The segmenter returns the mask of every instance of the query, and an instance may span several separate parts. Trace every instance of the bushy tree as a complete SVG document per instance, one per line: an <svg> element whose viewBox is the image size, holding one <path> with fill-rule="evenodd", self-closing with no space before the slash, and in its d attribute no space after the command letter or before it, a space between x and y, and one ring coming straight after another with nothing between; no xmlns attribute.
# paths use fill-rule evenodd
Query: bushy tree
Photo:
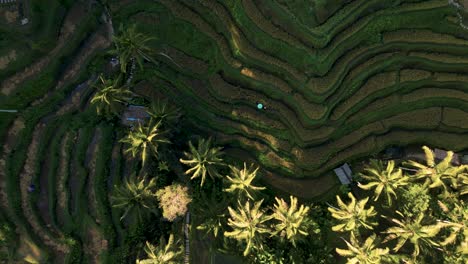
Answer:
<svg viewBox="0 0 468 264"><path fill-rule="evenodd" d="M177 218L185 215L188 209L188 205L192 200L188 192L188 188L179 184L173 184L157 191L156 195L159 201L159 206L163 211L163 217L169 221L173 221Z"/></svg>

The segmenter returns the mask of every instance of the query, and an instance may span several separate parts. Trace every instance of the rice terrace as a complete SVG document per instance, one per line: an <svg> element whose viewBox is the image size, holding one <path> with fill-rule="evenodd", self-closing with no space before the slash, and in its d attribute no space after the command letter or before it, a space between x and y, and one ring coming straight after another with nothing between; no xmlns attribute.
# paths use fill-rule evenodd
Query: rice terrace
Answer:
<svg viewBox="0 0 468 264"><path fill-rule="evenodd" d="M468 0L0 0L0 263L39 263L78 264L93 263L236 264L247 263L290 264L377 264L395 263L468 264Z"/></svg>

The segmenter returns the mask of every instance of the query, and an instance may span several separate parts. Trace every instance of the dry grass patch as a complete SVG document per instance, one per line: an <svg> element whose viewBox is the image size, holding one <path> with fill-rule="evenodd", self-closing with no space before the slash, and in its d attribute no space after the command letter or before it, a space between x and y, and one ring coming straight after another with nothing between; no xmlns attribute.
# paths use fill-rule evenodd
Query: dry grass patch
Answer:
<svg viewBox="0 0 468 264"><path fill-rule="evenodd" d="M9 53L1 57L0 58L0 70L5 69L7 69L6 68L10 62L14 62L12 61L16 60L16 50L11 50Z"/></svg>
<svg viewBox="0 0 468 264"><path fill-rule="evenodd" d="M418 81L420 80L429 78L431 76L431 72L426 71L422 70L414 69L404 69L400 71L400 82Z"/></svg>
<svg viewBox="0 0 468 264"><path fill-rule="evenodd" d="M444 107L442 113L442 123L448 126L456 127L464 129L468 129L468 113L464 111L458 109L452 108Z"/></svg>

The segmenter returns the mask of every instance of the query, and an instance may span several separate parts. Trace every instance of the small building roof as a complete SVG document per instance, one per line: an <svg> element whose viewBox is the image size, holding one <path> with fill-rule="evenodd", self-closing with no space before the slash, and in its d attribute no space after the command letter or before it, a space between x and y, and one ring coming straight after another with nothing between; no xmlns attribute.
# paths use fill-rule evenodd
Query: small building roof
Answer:
<svg viewBox="0 0 468 264"><path fill-rule="evenodd" d="M341 166L337 168L334 169L334 171L337 176L342 184L350 184L352 179L352 172L350 166L346 163Z"/></svg>
<svg viewBox="0 0 468 264"><path fill-rule="evenodd" d="M121 119L122 123L123 124L129 126L133 126L137 124L138 123L143 123L145 119L149 118L149 114L146 112L146 108L143 106L133 105L129 105L125 111L124 112Z"/></svg>

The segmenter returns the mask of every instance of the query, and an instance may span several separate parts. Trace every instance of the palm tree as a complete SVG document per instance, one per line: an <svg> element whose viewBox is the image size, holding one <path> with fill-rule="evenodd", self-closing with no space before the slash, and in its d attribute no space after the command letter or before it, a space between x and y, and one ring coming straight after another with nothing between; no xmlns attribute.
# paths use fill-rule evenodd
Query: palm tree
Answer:
<svg viewBox="0 0 468 264"><path fill-rule="evenodd" d="M138 220L141 220L143 216L150 212L154 212L157 207L157 201L154 195L154 190L156 186L155 178L150 179L149 181L146 175L141 178L136 177L134 173L130 177L125 179L123 183L119 186L115 185L115 193L111 197L112 206L118 208L124 209L124 212L120 219L124 218L130 213L135 212Z"/></svg>
<svg viewBox="0 0 468 264"><path fill-rule="evenodd" d="M229 165L229 167L231 170L231 176L226 176L227 181L230 185L229 188L225 189L226 192L236 193L238 198L242 199L246 198L253 199L256 192L265 189L265 187L259 187L252 185L252 183L256 176L258 171L259 167L253 169L253 163L248 169L244 161L244 166L242 170L238 169L237 167Z"/></svg>
<svg viewBox="0 0 468 264"><path fill-rule="evenodd" d="M133 93L125 86L119 87L118 83L120 82L119 78L115 80L107 80L102 76L103 75L99 76L100 84L95 86L97 89L97 91L91 100L91 103L96 105L97 113L100 115L104 114L106 115L117 114L119 111L122 104L129 100Z"/></svg>
<svg viewBox="0 0 468 264"><path fill-rule="evenodd" d="M220 198L216 197L216 191L214 186L211 191L207 192L197 192L201 196L197 199L194 199L194 203L197 203L191 208L195 208L195 215L202 216L203 220L201 224L196 229L201 230L206 234L213 234L214 237L217 237L219 232L223 230L225 226L225 221L226 215L225 208L227 207L228 201L227 196L222 194Z"/></svg>
<svg viewBox="0 0 468 264"><path fill-rule="evenodd" d="M393 218L390 220L398 226L391 227L382 233L388 234L384 240L383 243L397 238L397 243L393 250L397 253L405 243L409 240L414 247L413 256L415 257L419 255L422 248L429 248L433 247L439 249L440 244L434 241L434 237L438 234L443 226L439 224L431 225L423 225L422 222L425 216L422 212L414 219L409 219L407 218L403 221ZM397 210L397 214L404 218L403 214L398 211Z"/></svg>
<svg viewBox="0 0 468 264"><path fill-rule="evenodd" d="M395 163L393 160L389 161L385 169L384 170L382 161L378 160L371 160L370 166L364 169L365 173L360 173L361 177L367 180L369 182L363 185L359 183L358 186L363 189L368 190L375 187L374 194L374 201L378 200L383 190L386 195L388 205L391 206L392 204L392 195L396 200L397 196L395 191L398 187L408 185L409 181L409 177L403 175L401 168L395 170Z"/></svg>
<svg viewBox="0 0 468 264"><path fill-rule="evenodd" d="M152 49L148 46L148 42L154 39L153 37L149 37L143 33L137 32L136 26L135 24L125 28L121 24L119 28L120 34L113 37L113 40L115 47L110 53L119 57L119 60L121 68L121 72L126 73L127 71L127 66L129 61L132 61L132 65L135 61L143 69L143 60L153 61L151 57Z"/></svg>
<svg viewBox="0 0 468 264"><path fill-rule="evenodd" d="M368 197L357 202L353 194L349 192L348 197L352 200L347 206L338 195L336 196L339 208L329 207L328 209L331 213L334 218L339 220L340 224L333 226L331 230L341 232L349 231L354 232L358 232L361 227L372 230L374 226L378 224L370 219L377 214L372 205L369 209L365 209L366 204L369 198Z"/></svg>
<svg viewBox="0 0 468 264"><path fill-rule="evenodd" d="M301 205L298 209L298 201L296 197L290 196L290 205L286 204L288 203L282 199L275 197L276 203L273 210L272 218L279 221L274 227L275 231L273 235L281 234L280 235L281 238L285 238L293 244L293 246L296 246L296 241L300 239L304 236L308 236L308 229L310 225L310 218L309 220L308 215L310 208L307 206Z"/></svg>
<svg viewBox="0 0 468 264"><path fill-rule="evenodd" d="M348 248L349 249L342 249L336 248L336 252L340 255L348 258L347 264L357 264L355 263L363 264L372 264L383 263L383 259L384 261L389 252L389 248L376 248L376 244L375 242L376 238L376 234L373 234L365 240L365 242L361 245L353 233L351 233L350 242L344 240Z"/></svg>
<svg viewBox="0 0 468 264"><path fill-rule="evenodd" d="M405 164L417 168L418 170L415 175L416 179L422 178L426 178L425 184L429 189L435 188L442 187L445 193L447 191L447 186L445 180L452 182L457 179L457 175L464 171L467 167L465 165L459 166L452 166L451 163L454 154L452 151L448 151L446 156L440 163L436 164L434 155L433 151L426 146L422 146L425 153L427 165L421 164L415 161L409 161Z"/></svg>
<svg viewBox="0 0 468 264"><path fill-rule="evenodd" d="M151 104L150 108L147 112L151 117L157 121L161 121L166 125L172 125L176 124L180 117L181 116L180 109L170 104L169 105L167 101L162 101L158 99Z"/></svg>
<svg viewBox="0 0 468 264"><path fill-rule="evenodd" d="M468 206L466 206L464 201L456 199L453 204L453 208L449 209L446 204L439 200L438 204L442 211L445 215L445 219L439 220L439 224L443 227L449 228L449 235L439 245L445 246L456 243L457 239L461 237L460 235L468 231Z"/></svg>
<svg viewBox="0 0 468 264"><path fill-rule="evenodd" d="M146 126L144 126L140 123L136 126L134 130L130 131L128 135L119 142L121 142L129 144L129 146L125 151L125 153L131 153L132 157L134 158L140 154L143 165L144 166L149 152L153 153L158 158L158 148L161 143L171 143L163 136L164 132L160 131L161 121L156 123L151 122Z"/></svg>
<svg viewBox="0 0 468 264"><path fill-rule="evenodd" d="M192 142L189 142L190 153L183 152L187 159L180 159L180 162L191 167L191 168L186 171L185 174L192 174L191 179L197 178L201 176L201 186L203 186L207 173L213 180L215 177L219 177L218 166L224 165L223 161L221 157L222 154L221 147L211 147L211 138L207 139L199 139L197 149L193 146Z"/></svg>
<svg viewBox="0 0 468 264"><path fill-rule="evenodd" d="M179 240L175 241L173 234L170 234L169 239L166 244L164 237L160 237L160 242L158 246L155 246L146 241L145 253L146 252L148 258L143 260L137 260L136 263L139 264L180 264L183 260L183 247Z"/></svg>
<svg viewBox="0 0 468 264"><path fill-rule="evenodd" d="M270 231L264 223L272 218L266 215L264 211L260 209L263 200L255 203L252 208L249 200L243 206L239 201L237 211L228 206L230 217L228 220L228 225L234 230L229 232L225 230L224 235L227 237L231 237L238 241L245 241L246 243L245 249L242 255L247 256L253 247L261 247L262 234L270 232Z"/></svg>

